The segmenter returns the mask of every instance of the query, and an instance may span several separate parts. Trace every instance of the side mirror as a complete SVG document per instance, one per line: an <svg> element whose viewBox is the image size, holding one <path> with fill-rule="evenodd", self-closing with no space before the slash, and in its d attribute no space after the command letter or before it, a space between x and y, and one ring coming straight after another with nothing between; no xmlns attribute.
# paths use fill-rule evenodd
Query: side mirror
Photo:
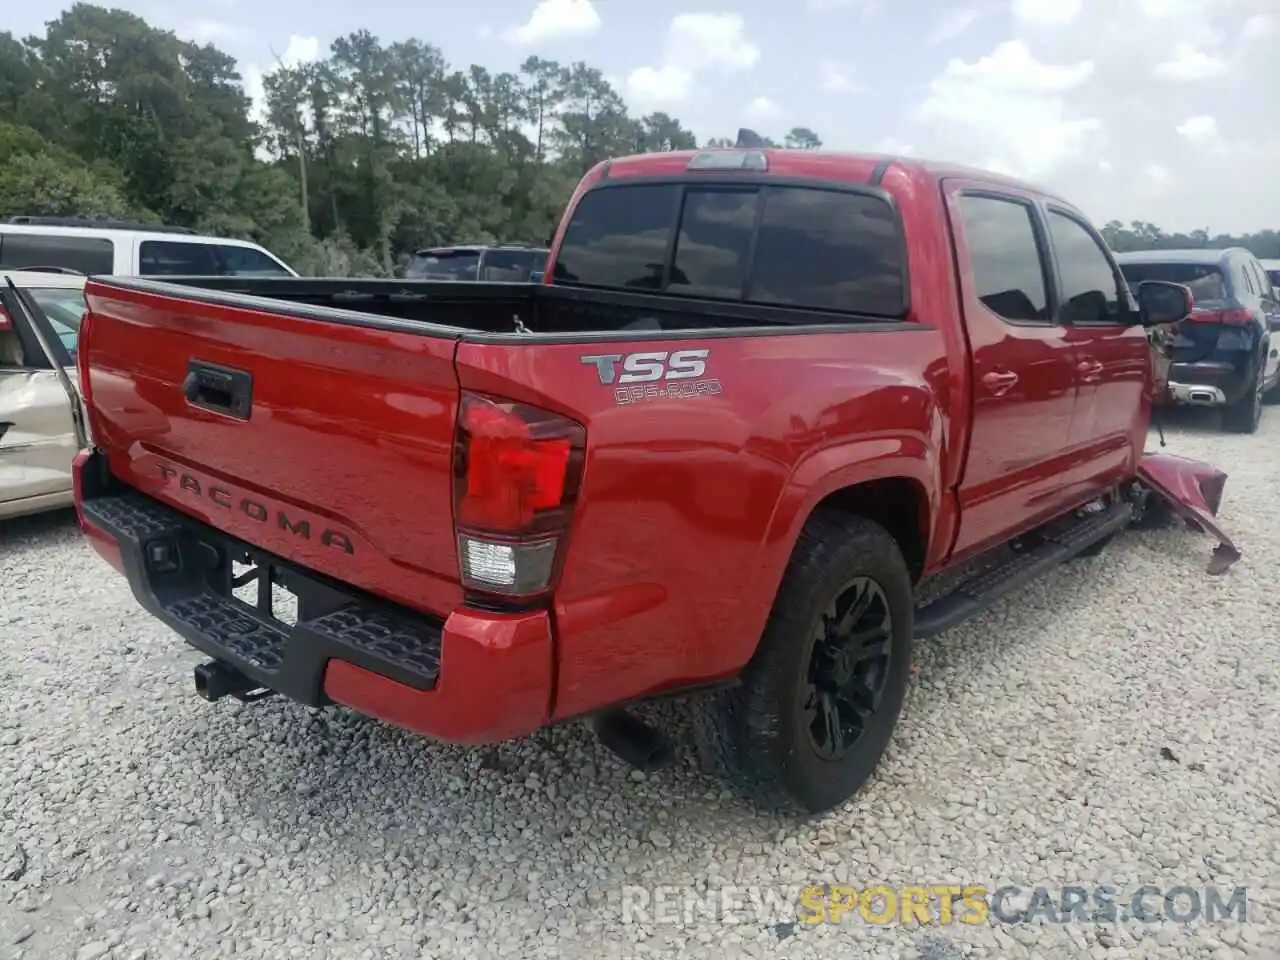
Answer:
<svg viewBox="0 0 1280 960"><path fill-rule="evenodd" d="M1185 319L1192 311L1194 304L1194 298L1189 288L1184 285L1170 282L1150 280L1139 284L1136 293L1139 310L1140 323L1145 327L1151 327L1174 323Z"/></svg>
<svg viewBox="0 0 1280 960"><path fill-rule="evenodd" d="M544 276L544 271L531 271L529 277L528 282L533 283L542 283Z"/></svg>

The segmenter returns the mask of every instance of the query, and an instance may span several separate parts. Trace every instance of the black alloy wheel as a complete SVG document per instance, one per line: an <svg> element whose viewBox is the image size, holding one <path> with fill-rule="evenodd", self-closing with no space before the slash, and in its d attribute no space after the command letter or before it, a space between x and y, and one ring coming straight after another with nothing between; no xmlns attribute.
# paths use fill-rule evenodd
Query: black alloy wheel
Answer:
<svg viewBox="0 0 1280 960"><path fill-rule="evenodd" d="M870 577L857 577L844 587L817 621L804 684L806 688L801 702L804 721L814 752L825 761L839 761L858 744L882 704L889 674L889 659L893 643L892 615L882 587Z"/></svg>

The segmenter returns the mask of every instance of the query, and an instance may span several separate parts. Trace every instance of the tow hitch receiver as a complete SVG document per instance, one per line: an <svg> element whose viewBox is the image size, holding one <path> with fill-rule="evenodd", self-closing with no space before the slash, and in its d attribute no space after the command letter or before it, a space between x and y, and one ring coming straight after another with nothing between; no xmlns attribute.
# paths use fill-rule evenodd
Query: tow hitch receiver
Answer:
<svg viewBox="0 0 1280 960"><path fill-rule="evenodd" d="M229 695L245 703L253 702L272 695L275 691L263 687L233 667L220 661L211 661L195 667L194 676L196 693L207 701L213 702Z"/></svg>

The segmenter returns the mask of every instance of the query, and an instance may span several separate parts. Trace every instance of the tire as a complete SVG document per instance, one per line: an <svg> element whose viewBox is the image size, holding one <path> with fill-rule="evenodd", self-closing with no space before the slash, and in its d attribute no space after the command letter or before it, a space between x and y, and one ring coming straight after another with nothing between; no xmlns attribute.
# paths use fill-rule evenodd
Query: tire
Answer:
<svg viewBox="0 0 1280 960"><path fill-rule="evenodd" d="M822 511L811 517L799 537L755 654L742 673L740 684L705 697L694 709L693 730L703 762L741 794L761 807L813 814L833 808L851 797L870 779L891 739L910 679L914 606L912 578L897 543L883 527L864 517ZM841 617L850 601L864 600L867 618L853 624L864 641L879 629L888 642L867 641L866 650L875 653L855 666L847 695L832 691L842 669L847 679L850 665L819 632ZM837 715L844 721L834 725L852 745L840 756L822 756L831 747L830 724L821 722ZM809 683L813 669L821 669L822 684L815 688ZM887 626L876 627L882 613L887 614ZM835 619L827 616L839 600ZM855 704L868 711L859 718Z"/></svg>
<svg viewBox="0 0 1280 960"><path fill-rule="evenodd" d="M1264 385L1262 377L1262 370L1260 366L1254 373L1245 395L1239 400L1223 409L1222 424L1224 430L1231 433L1244 434L1253 434L1257 432L1262 415Z"/></svg>

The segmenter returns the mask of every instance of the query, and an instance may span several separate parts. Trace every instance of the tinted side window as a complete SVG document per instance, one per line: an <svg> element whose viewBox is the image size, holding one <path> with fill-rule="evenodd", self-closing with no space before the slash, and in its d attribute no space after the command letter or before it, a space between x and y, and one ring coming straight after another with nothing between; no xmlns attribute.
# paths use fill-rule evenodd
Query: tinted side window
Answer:
<svg viewBox="0 0 1280 960"><path fill-rule="evenodd" d="M198 275L209 276L217 274L217 261L212 247L207 245L167 241L143 241L140 245L140 273L144 276L191 276Z"/></svg>
<svg viewBox="0 0 1280 960"><path fill-rule="evenodd" d="M232 245L211 244L223 272L239 276L290 276L289 272L273 259L257 249Z"/></svg>
<svg viewBox="0 0 1280 960"><path fill-rule="evenodd" d="M1047 289L1030 207L1022 202L977 196L961 196L960 206L975 288L979 300L990 310L1006 320L1017 322L1045 322L1049 321Z"/></svg>
<svg viewBox="0 0 1280 960"><path fill-rule="evenodd" d="M879 198L866 195L806 188L772 188L767 191L747 298L756 302L892 316L903 313L906 297L899 225L893 207Z"/></svg>
<svg viewBox="0 0 1280 960"><path fill-rule="evenodd" d="M679 185L612 186L593 190L582 197L565 232L554 270L555 281L588 285L653 291L661 289L669 241L675 225L675 207L679 197Z"/></svg>
<svg viewBox="0 0 1280 960"><path fill-rule="evenodd" d="M112 240L106 238L13 233L7 232L0 235L0 267L19 269L26 267L61 267L87 274L114 274L114 248Z"/></svg>
<svg viewBox="0 0 1280 960"><path fill-rule="evenodd" d="M758 191L689 189L686 193L673 264L668 289L702 296L740 298L747 274L759 195Z"/></svg>
<svg viewBox="0 0 1280 960"><path fill-rule="evenodd" d="M1261 266L1256 260L1250 259L1246 264L1246 268L1249 272L1253 280L1253 285L1260 295L1267 297L1272 296L1272 285L1270 280Z"/></svg>
<svg viewBox="0 0 1280 960"><path fill-rule="evenodd" d="M1122 311L1119 288L1110 260L1104 250L1087 229L1075 219L1051 210L1048 216L1049 234L1058 264L1062 285L1059 321L1067 324L1120 322Z"/></svg>

